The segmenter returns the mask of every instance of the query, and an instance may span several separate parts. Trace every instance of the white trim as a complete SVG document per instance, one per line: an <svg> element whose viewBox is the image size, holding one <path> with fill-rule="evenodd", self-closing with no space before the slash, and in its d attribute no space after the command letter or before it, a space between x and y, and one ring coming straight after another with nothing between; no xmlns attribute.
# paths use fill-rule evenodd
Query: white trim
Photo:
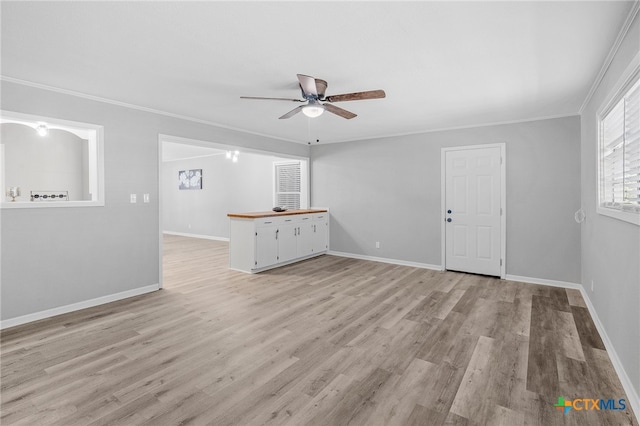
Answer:
<svg viewBox="0 0 640 426"><path fill-rule="evenodd" d="M446 270L446 212L446 177L445 156L446 152L472 149L495 148L500 148L501 162L501 197L500 204L502 213L501 216L501 251L500 255L502 260L500 268L500 278L505 280L507 259L506 256L506 217L507 213L506 204L506 145L503 141L502 143L484 144L441 148L441 190L441 254L442 270Z"/></svg>
<svg viewBox="0 0 640 426"><path fill-rule="evenodd" d="M8 201L2 201L0 204L0 209L43 208L85 207L104 207L104 201L54 201L41 202L19 201L14 202Z"/></svg>
<svg viewBox="0 0 640 426"><path fill-rule="evenodd" d="M638 422L640 423L640 399L636 390L631 380L627 374L617 353L613 344L609 338L605 328L598 316L596 310L583 286L580 286L580 290L595 325L601 337L609 357L621 383Z"/></svg>
<svg viewBox="0 0 640 426"><path fill-rule="evenodd" d="M0 139L0 191L2 191L2 196L4 197L7 186L6 188L5 184L5 171L6 167L4 167L5 161L5 145ZM0 198L3 199L7 199L5 198Z"/></svg>
<svg viewBox="0 0 640 426"><path fill-rule="evenodd" d="M45 123L50 129L60 129L71 133L88 142L90 151L95 148L95 165L89 164L89 186L95 199L84 201L72 201L60 202L56 201L46 202L16 201L17 202L4 201L4 197L0 198L0 209L41 208L76 207L101 207L105 205L104 152L104 126L44 116L20 113L6 110L0 110L0 123L16 123L32 127L39 123ZM95 173L90 170L95 166Z"/></svg>
<svg viewBox="0 0 640 426"><path fill-rule="evenodd" d="M610 90L602 103L598 109L595 117L600 120L620 101L625 92L632 87L632 82L640 71L640 52L638 52L631 60L612 88Z"/></svg>
<svg viewBox="0 0 640 426"><path fill-rule="evenodd" d="M434 265L430 264L407 261L395 259L376 257L343 252L329 250L326 254L342 257L371 261L393 264L397 265L414 267L418 268L435 270L440 271L444 270L441 265Z"/></svg>
<svg viewBox="0 0 640 426"><path fill-rule="evenodd" d="M200 158L203 158L217 156L226 155L226 152L223 152L219 153L205 154L188 157L179 158L166 160L163 160L163 162L171 162L189 160Z"/></svg>
<svg viewBox="0 0 640 426"><path fill-rule="evenodd" d="M54 308L1 321L0 324L0 329L3 329L55 316L84 309L112 302L140 295L156 291L160 288L158 283L147 286L96 298Z"/></svg>
<svg viewBox="0 0 640 426"><path fill-rule="evenodd" d="M504 279L506 280L532 284L546 285L546 286L566 288L582 290L582 285L577 283L546 279L521 276L507 274Z"/></svg>
<svg viewBox="0 0 640 426"><path fill-rule="evenodd" d="M225 151L230 150L239 150L243 152L260 154L287 159L305 160L309 161L309 157L300 156L276 151L271 151L245 147L236 145L226 142L208 141L165 134L159 133L159 142L166 142L198 146L208 148L220 149ZM162 151L159 151L161 158Z"/></svg>
<svg viewBox="0 0 640 426"><path fill-rule="evenodd" d="M608 208L597 205L596 212L601 215L610 217L619 220L631 223L636 225L640 225L640 214L616 209Z"/></svg>
<svg viewBox="0 0 640 426"><path fill-rule="evenodd" d="M182 233L163 231L163 182L162 174L164 163L162 156L164 142L181 144L219 149L226 151L231 149L249 153L257 154L280 158L284 160L297 160L306 165L306 170L307 184L306 188L307 200L309 199L309 166L310 158L306 157L259 149L240 147L226 143L214 142L164 134L158 134L158 181L159 225L159 284L161 289L163 284L163 241L162 237L163 233L183 236L187 237L200 238L222 241L229 241L228 238L208 236L197 234Z"/></svg>
<svg viewBox="0 0 640 426"><path fill-rule="evenodd" d="M228 242L230 238L213 236L198 234L184 233L180 232L166 231L162 231L163 234L170 235L180 236L192 238L206 239L208 240L223 241Z"/></svg>
<svg viewBox="0 0 640 426"><path fill-rule="evenodd" d="M309 159L294 159L288 160L274 161L272 165L272 200L273 206L277 206L277 185L278 179L276 171L278 165L286 165L298 163L300 170L300 204L299 209L309 209L310 191Z"/></svg>
<svg viewBox="0 0 640 426"><path fill-rule="evenodd" d="M250 271L234 268L230 266L229 269L234 271L246 273L254 274L269 270L278 268L313 258L328 254L326 251L317 252L301 257L299 257L275 264L256 269L251 269Z"/></svg>
<svg viewBox="0 0 640 426"><path fill-rule="evenodd" d="M567 113L544 116L520 119L482 123L445 127L408 132L395 133L371 137L364 137L334 141L321 142L323 144L327 144L349 142L354 142L366 140L376 140L418 135L441 132L480 128L486 127L533 122L547 120L558 119L572 117L580 117L580 112L573 112L571 113ZM318 144L311 144L311 146L317 146Z"/></svg>
<svg viewBox="0 0 640 426"><path fill-rule="evenodd" d="M164 139L162 134L158 134L157 162L158 166L158 172L157 176L158 180L158 216L159 220L158 225L158 241L159 250L158 255L159 263L158 261L159 273L159 288L163 289L163 260L164 256L163 235L163 228L164 226L163 217L163 143Z"/></svg>
<svg viewBox="0 0 640 426"><path fill-rule="evenodd" d="M584 110L602 81L620 47L630 28L640 8L640 3L636 0L633 4L631 9L623 25L602 66L581 106L578 111L581 116L583 114Z"/></svg>
<svg viewBox="0 0 640 426"><path fill-rule="evenodd" d="M627 374L617 353L614 346L609 337L604 326L598 316L595 308L589 297L588 293L581 284L576 283L512 275L507 275L506 280L535 284L579 290L585 302L598 332L603 342L609 357L621 383L638 422L640 422L640 400L631 380Z"/></svg>
<svg viewBox="0 0 640 426"><path fill-rule="evenodd" d="M609 92L604 100L596 112L596 142L595 146L596 152L596 212L601 215L607 216L615 219L631 223L636 225L640 225L640 214L632 212L601 206L602 178L601 145L602 147L602 121L605 115L609 113L614 106L621 100L625 93L625 91L630 89L640 75L640 53L639 51L630 62Z"/></svg>
<svg viewBox="0 0 640 426"><path fill-rule="evenodd" d="M99 102L105 103L180 119L197 123L209 125L244 133L293 143L314 146L306 140L302 141L241 129L214 122L155 109L136 105L65 89L59 88L6 76L0 75L0 80L68 95ZM400 137L430 133L474 128L513 124L539 121L569 117L580 116L581 111L528 118L482 123L470 124L437 128L433 129L425 129L412 132L406 132L394 133L372 137L363 137L324 142L323 144L337 143Z"/></svg>
<svg viewBox="0 0 640 426"><path fill-rule="evenodd" d="M306 145L307 141L298 141L279 137L262 133L250 131L233 127L210 121L182 115L119 101L83 93L71 90L59 88L3 75L0 75L0 80L31 87L95 101L114 105L127 108L166 116L192 122L209 125L230 130L283 141Z"/></svg>

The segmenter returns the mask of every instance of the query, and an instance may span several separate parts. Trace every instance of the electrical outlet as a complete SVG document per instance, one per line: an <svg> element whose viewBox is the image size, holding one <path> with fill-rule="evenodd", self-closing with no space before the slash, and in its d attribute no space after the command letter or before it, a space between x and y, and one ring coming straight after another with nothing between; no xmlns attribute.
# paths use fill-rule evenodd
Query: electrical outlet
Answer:
<svg viewBox="0 0 640 426"><path fill-rule="evenodd" d="M380 247L380 242L376 242L376 249L379 249Z"/></svg>
<svg viewBox="0 0 640 426"><path fill-rule="evenodd" d="M130 194L130 203L135 203L137 202L137 198L136 194Z"/></svg>

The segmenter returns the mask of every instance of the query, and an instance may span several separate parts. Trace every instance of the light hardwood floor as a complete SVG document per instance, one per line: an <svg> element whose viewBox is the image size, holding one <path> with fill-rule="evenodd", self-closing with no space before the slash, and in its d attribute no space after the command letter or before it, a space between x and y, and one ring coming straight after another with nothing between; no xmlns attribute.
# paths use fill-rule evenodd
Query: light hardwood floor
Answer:
<svg viewBox="0 0 640 426"><path fill-rule="evenodd" d="M164 290L6 330L1 333L2 425L108 425L115 424L182 425L188 424L239 425L338 425L342 424L383 425L494 424L514 425L637 425L630 407L620 411L559 411L553 406L560 398L627 399L579 292L477 276L326 256L255 275L229 271L227 243L172 236L165 236Z"/></svg>

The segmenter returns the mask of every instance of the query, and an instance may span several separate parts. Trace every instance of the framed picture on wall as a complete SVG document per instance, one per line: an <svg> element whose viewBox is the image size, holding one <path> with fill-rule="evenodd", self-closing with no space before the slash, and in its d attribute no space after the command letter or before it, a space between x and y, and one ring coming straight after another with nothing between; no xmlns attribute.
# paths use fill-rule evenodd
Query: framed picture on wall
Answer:
<svg viewBox="0 0 640 426"><path fill-rule="evenodd" d="M187 170L179 171L179 190L185 190L202 189L202 169L193 169L191 170Z"/></svg>

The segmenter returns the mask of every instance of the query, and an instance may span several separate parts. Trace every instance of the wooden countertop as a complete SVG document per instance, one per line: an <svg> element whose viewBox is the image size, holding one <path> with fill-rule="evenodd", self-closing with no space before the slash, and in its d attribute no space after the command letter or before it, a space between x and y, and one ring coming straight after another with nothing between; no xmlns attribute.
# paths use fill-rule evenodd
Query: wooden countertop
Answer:
<svg viewBox="0 0 640 426"><path fill-rule="evenodd" d="M266 211L262 212L235 213L228 213L227 216L233 218L241 218L254 219L268 217L283 216L304 214L319 213L323 213L329 211L325 209L300 209L298 210L287 210L283 212Z"/></svg>

